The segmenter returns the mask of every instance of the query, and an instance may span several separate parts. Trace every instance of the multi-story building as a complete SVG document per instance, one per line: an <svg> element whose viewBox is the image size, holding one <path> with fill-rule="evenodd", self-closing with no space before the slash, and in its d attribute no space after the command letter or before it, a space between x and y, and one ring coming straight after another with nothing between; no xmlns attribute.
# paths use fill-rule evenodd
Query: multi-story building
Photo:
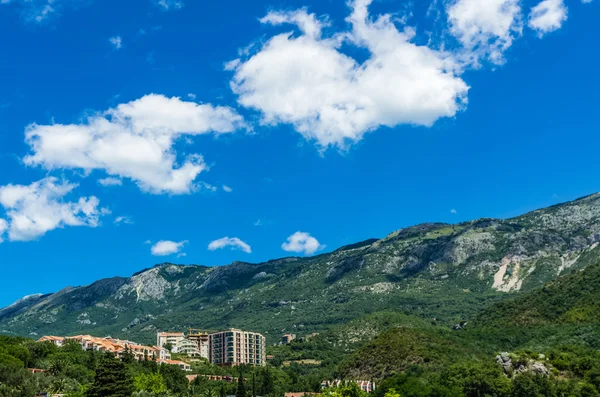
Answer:
<svg viewBox="0 0 600 397"><path fill-rule="evenodd" d="M219 366L235 366L245 364L260 366L264 366L266 362L265 347L266 349L265 337L259 333L243 331L238 329L230 329L230 330L213 333L209 335L210 347L210 362Z"/></svg>
<svg viewBox="0 0 600 397"><path fill-rule="evenodd" d="M187 339L192 342L195 343L199 351L200 356L210 360L210 334L207 332L195 329L190 328L188 331Z"/></svg>
<svg viewBox="0 0 600 397"><path fill-rule="evenodd" d="M167 344L174 348L183 340L185 339L184 332L158 332L157 335L157 346L163 347ZM178 351L172 350L175 354Z"/></svg>
<svg viewBox="0 0 600 397"><path fill-rule="evenodd" d="M187 339L182 339L172 350L174 353L183 354L193 357L198 357L202 355L196 343Z"/></svg>

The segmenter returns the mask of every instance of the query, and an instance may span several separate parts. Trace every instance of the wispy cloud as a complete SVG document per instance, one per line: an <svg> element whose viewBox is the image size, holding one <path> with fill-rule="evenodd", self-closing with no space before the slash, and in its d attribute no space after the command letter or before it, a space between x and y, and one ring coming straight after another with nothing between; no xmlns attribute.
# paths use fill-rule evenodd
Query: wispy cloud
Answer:
<svg viewBox="0 0 600 397"><path fill-rule="evenodd" d="M133 219L129 216L119 216L115 218L114 223L114 224L118 225L122 224L126 224L130 225L135 223L134 222Z"/></svg>
<svg viewBox="0 0 600 397"><path fill-rule="evenodd" d="M108 178L99 179L98 182L101 185L106 187L113 186L121 186L123 181L119 178L111 177L106 177Z"/></svg>
<svg viewBox="0 0 600 397"><path fill-rule="evenodd" d="M82 0L0 0L0 5L13 6L21 16L26 23L45 24L61 15L63 11L88 5L92 1Z"/></svg>
<svg viewBox="0 0 600 397"><path fill-rule="evenodd" d="M179 0L152 0L157 6L166 11L177 10L183 8L184 4L183 1Z"/></svg>
<svg viewBox="0 0 600 397"><path fill-rule="evenodd" d="M113 48L117 49L117 50L122 48L123 46L122 40L121 36L115 36L110 38L109 37L109 42L113 47Z"/></svg>
<svg viewBox="0 0 600 397"><path fill-rule="evenodd" d="M247 253L251 253L252 251L250 245L240 239L236 237L232 238L226 237L222 237L224 238L212 241L208 246L208 250L213 251L229 247L233 249L237 249Z"/></svg>

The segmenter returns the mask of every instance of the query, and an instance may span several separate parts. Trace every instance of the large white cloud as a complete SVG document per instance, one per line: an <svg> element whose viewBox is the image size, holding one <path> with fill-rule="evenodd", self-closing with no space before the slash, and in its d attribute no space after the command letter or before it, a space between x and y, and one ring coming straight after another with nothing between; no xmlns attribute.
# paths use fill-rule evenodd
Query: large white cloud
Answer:
<svg viewBox="0 0 600 397"><path fill-rule="evenodd" d="M0 187L0 204L4 209L9 222L0 222L0 229L8 229L8 236L11 241L26 241L33 240L42 236L49 231L67 226L85 226L94 227L98 226L100 217L108 211L99 208L99 200L95 197L80 197L77 201L69 202L64 199L77 185L51 177L26 185L8 185ZM0 232L0 237L4 233Z"/></svg>
<svg viewBox="0 0 600 397"><path fill-rule="evenodd" d="M223 237L223 238L213 241L209 244L208 249L212 251L229 247L233 249L238 249L243 251L247 253L251 253L252 251L250 245L240 239L236 237L231 238L227 237Z"/></svg>
<svg viewBox="0 0 600 397"><path fill-rule="evenodd" d="M537 32L539 37L541 37L547 33L560 29L568 17L568 11L563 0L544 0L532 8L530 13L528 26Z"/></svg>
<svg viewBox="0 0 600 397"><path fill-rule="evenodd" d="M159 256L164 256L171 255L176 253L180 254L183 247L189 242L187 241L176 242L167 240L163 240L158 242L151 247L151 251L152 255Z"/></svg>
<svg viewBox="0 0 600 397"><path fill-rule="evenodd" d="M190 154L180 165L173 144L184 135L214 134L229 133L244 127L243 118L230 108L187 102L175 97L171 99L161 95L152 94L92 116L80 124L29 125L26 130L26 141L33 152L24 158L25 165L40 165L47 169L63 168L72 169L81 169L85 171L102 170L112 177L101 182L114 181L114 176L132 179L145 191L156 193L185 194L195 189L199 184L194 183L196 176L208 168L199 154Z"/></svg>
<svg viewBox="0 0 600 397"><path fill-rule="evenodd" d="M281 247L285 251L290 252L303 253L306 255L311 255L320 250L324 249L326 247L320 244L318 240L310 235L309 233L303 232L298 231L287 238L287 241L283 243Z"/></svg>
<svg viewBox="0 0 600 397"><path fill-rule="evenodd" d="M493 63L501 65L504 61L504 53L512 44L515 38L521 34L522 28L522 13L519 0L455 0L450 2L447 11L450 31L459 41L465 49L458 54L465 62L479 65L480 59L487 59Z"/></svg>
<svg viewBox="0 0 600 397"><path fill-rule="evenodd" d="M372 0L354 0L350 5L353 13L347 18L352 30L323 38L322 29L325 24L304 9L292 12L272 12L262 19L263 23L278 25L288 23L297 25L301 31L300 36L289 33L279 34L271 38L251 56L229 62L226 68L235 71L231 86L242 106L259 110L264 125L290 124L307 139L314 140L323 148L334 146L342 148L361 139L365 133L382 126L393 127L402 124L429 126L442 117L452 117L467 104L468 85L459 77L459 67L452 54L413 43L414 29L407 28L402 31L396 28L391 15L382 15L375 19L370 18L367 8ZM369 51L368 59L361 62L341 51L342 44Z"/></svg>

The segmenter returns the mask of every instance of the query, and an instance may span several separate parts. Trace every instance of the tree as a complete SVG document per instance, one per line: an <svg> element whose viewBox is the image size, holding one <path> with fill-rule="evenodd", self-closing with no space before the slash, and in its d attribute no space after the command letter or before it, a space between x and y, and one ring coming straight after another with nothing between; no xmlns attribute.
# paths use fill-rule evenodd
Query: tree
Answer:
<svg viewBox="0 0 600 397"><path fill-rule="evenodd" d="M256 381L255 372L253 372L252 377L252 397L256 397Z"/></svg>
<svg viewBox="0 0 600 397"><path fill-rule="evenodd" d="M266 396L271 395L274 391L274 381L273 376L269 367L267 367L264 373L260 390L260 392L262 396Z"/></svg>
<svg viewBox="0 0 600 397"><path fill-rule="evenodd" d="M168 390L178 394L187 392L189 382L187 378L184 373L178 366L174 365L161 364L160 367L159 372L164 379L166 386Z"/></svg>
<svg viewBox="0 0 600 397"><path fill-rule="evenodd" d="M133 363L134 359L135 359L133 354L128 344L125 346L125 350L122 356L122 361L127 364L129 364Z"/></svg>
<svg viewBox="0 0 600 397"><path fill-rule="evenodd" d="M136 375L134 379L134 386L137 391L145 391L153 393L158 394L166 392L167 388L166 384L161 374L155 373L146 374L141 372L140 374Z"/></svg>
<svg viewBox="0 0 600 397"><path fill-rule="evenodd" d="M129 375L125 364L120 361L110 354L106 354L99 362L94 381L87 393L87 397L130 397L134 390L134 386L133 381Z"/></svg>
<svg viewBox="0 0 600 397"><path fill-rule="evenodd" d="M69 364L67 360L63 357L58 356L60 357L57 357L52 361L48 370L49 373L54 376L57 376L65 371Z"/></svg>
<svg viewBox="0 0 600 397"><path fill-rule="evenodd" d="M236 397L246 397L246 391L243 378L243 372L241 371L239 372L238 383L236 393Z"/></svg>

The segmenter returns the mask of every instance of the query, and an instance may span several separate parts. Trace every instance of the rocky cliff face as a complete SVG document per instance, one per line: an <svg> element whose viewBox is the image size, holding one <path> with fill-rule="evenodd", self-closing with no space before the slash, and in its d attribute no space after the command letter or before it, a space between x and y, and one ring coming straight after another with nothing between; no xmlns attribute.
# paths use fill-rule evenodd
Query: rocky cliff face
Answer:
<svg viewBox="0 0 600 397"><path fill-rule="evenodd" d="M287 258L256 264L237 262L227 266L213 268L164 264L142 271L131 277L102 280L86 287L68 288L55 294L26 298L0 311L0 332L26 335L92 333L150 340L156 329L183 329L190 326L210 329L234 326L257 329L278 338L282 332L293 331L299 334L322 330L334 323L348 320L377 310L392 309L438 318L449 323L454 322L487 302L508 294L537 287L572 269L585 267L600 256L600 193L572 202L536 211L509 220L483 219L454 225L435 223L425 224L399 230L380 240L370 240L344 247L331 253L309 258Z"/></svg>

